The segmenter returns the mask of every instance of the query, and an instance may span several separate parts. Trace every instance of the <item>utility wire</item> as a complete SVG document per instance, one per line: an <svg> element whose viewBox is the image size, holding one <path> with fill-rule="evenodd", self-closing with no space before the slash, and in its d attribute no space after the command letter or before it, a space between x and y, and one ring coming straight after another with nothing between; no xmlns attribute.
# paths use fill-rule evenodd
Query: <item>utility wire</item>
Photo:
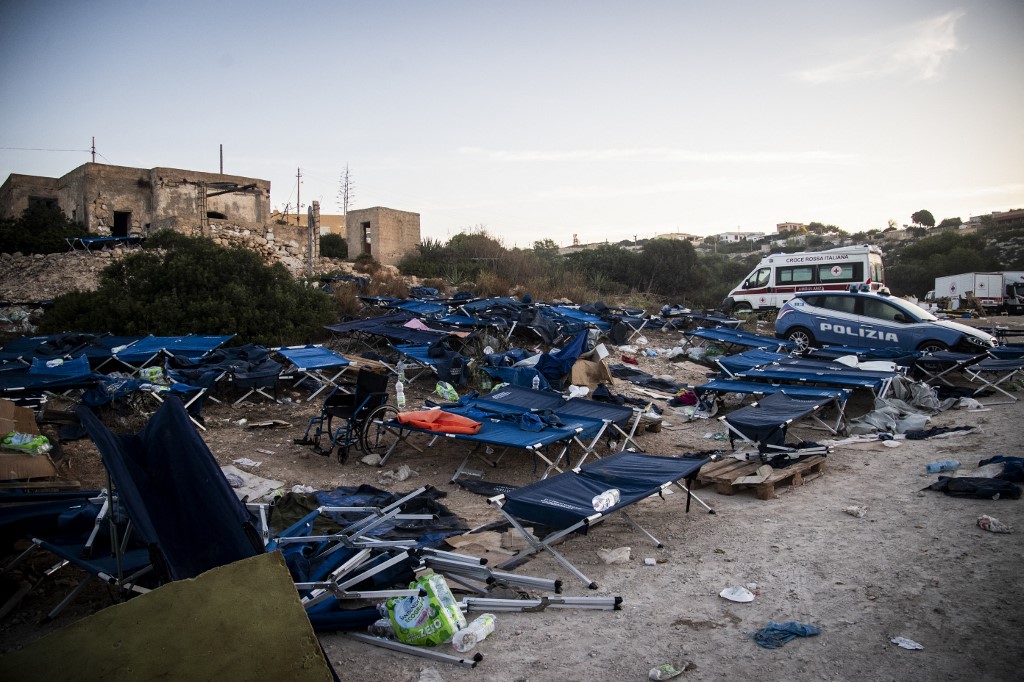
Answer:
<svg viewBox="0 0 1024 682"><path fill-rule="evenodd" d="M39 148L9 147L0 147L0 149L5 150L32 151L61 152L83 152L88 153L92 150L72 149L61 149Z"/></svg>

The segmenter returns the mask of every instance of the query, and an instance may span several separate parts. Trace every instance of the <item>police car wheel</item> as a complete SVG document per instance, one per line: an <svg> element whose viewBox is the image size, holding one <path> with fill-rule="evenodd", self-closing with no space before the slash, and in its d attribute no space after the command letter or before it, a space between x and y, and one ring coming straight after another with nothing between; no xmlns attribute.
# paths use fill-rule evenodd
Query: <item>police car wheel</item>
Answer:
<svg viewBox="0 0 1024 682"><path fill-rule="evenodd" d="M788 333L787 338L790 341L794 343L801 349L807 348L812 346L816 343L813 336L808 329L800 327L795 327Z"/></svg>
<svg viewBox="0 0 1024 682"><path fill-rule="evenodd" d="M931 353L941 351L948 350L948 346L944 343L940 341L930 340L932 341L926 341L918 346L918 350L924 353Z"/></svg>

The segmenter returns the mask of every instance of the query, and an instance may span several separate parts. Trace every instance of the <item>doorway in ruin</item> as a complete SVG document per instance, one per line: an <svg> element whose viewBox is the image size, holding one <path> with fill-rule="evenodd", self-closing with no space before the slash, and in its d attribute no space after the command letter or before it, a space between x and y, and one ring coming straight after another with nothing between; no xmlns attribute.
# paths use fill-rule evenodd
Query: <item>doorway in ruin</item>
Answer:
<svg viewBox="0 0 1024 682"><path fill-rule="evenodd" d="M119 237L125 237L129 236L131 221L131 211L115 211L113 215L113 219L112 236Z"/></svg>
<svg viewBox="0 0 1024 682"><path fill-rule="evenodd" d="M362 244L362 253L372 255L372 239L371 222L363 222L361 225L363 237Z"/></svg>

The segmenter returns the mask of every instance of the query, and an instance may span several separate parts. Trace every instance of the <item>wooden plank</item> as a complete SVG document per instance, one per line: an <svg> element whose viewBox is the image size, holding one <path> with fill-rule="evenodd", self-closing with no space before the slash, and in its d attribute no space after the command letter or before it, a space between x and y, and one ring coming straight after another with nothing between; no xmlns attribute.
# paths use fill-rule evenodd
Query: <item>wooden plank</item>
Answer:
<svg viewBox="0 0 1024 682"><path fill-rule="evenodd" d="M700 484L714 485L717 493L725 495L733 495L742 490L752 490L759 499L773 499L776 495L776 487L787 483L793 487L798 487L822 474L827 458L819 455L796 462L782 469L774 469L772 474L762 483L736 484L737 479L756 474L760 461L743 461L732 459L724 460L707 465L701 469L697 480Z"/></svg>

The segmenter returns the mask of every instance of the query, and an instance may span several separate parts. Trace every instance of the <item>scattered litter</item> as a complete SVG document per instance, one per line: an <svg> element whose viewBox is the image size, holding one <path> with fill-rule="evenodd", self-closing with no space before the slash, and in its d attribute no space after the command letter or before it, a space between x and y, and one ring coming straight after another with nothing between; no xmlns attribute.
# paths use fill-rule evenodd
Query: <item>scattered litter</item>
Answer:
<svg viewBox="0 0 1024 682"><path fill-rule="evenodd" d="M441 381L436 383L435 391L438 395L446 400L454 402L459 400L459 395L455 388L448 382Z"/></svg>
<svg viewBox="0 0 1024 682"><path fill-rule="evenodd" d="M977 520L978 527L994 533L999 533L1008 534L1013 532L1012 527L1002 522L995 518L988 515L982 515Z"/></svg>
<svg viewBox="0 0 1024 682"><path fill-rule="evenodd" d="M571 385L569 389L569 394L570 398L581 398L586 396L589 392L589 387L585 386Z"/></svg>
<svg viewBox="0 0 1024 682"><path fill-rule="evenodd" d="M659 666L650 670L649 675L649 680L667 680L676 677L686 671L696 667L691 661L684 661L677 669L673 664L667 663Z"/></svg>
<svg viewBox="0 0 1024 682"><path fill-rule="evenodd" d="M274 455L277 453L275 452L270 450L257 448L256 447L255 452L262 454L269 455Z"/></svg>
<svg viewBox="0 0 1024 682"><path fill-rule="evenodd" d="M789 621L781 624L769 621L768 625L747 635L754 638L756 643L763 648L772 649L780 648L795 637L806 637L818 635L822 631L818 627L793 621Z"/></svg>
<svg viewBox="0 0 1024 682"><path fill-rule="evenodd" d="M239 426L244 426L249 421L245 418L241 418L234 422L234 423Z"/></svg>
<svg viewBox="0 0 1024 682"><path fill-rule="evenodd" d="M252 502L272 497L274 493L285 485L282 481L268 479L242 470L232 465L224 465L221 469L237 497Z"/></svg>
<svg viewBox="0 0 1024 682"><path fill-rule="evenodd" d="M418 475L418 472L414 471L407 465L403 465L397 470L389 470L380 473L380 479L393 479L399 481L404 481L413 476ZM369 455L366 457L375 456L373 455Z"/></svg>
<svg viewBox="0 0 1024 682"><path fill-rule="evenodd" d="M291 487L291 492L301 494L311 494L317 491L312 486L306 485L298 484Z"/></svg>
<svg viewBox="0 0 1024 682"><path fill-rule="evenodd" d="M911 650L920 650L924 649L924 646L917 642L904 637L895 637L890 639L890 642L904 649Z"/></svg>
<svg viewBox="0 0 1024 682"><path fill-rule="evenodd" d="M885 440L881 441L883 446L891 448L897 448L901 446L901 441L895 440Z"/></svg>
<svg viewBox="0 0 1024 682"><path fill-rule="evenodd" d="M709 432L704 434L704 439L711 439L717 441L725 441L729 439L725 434L719 433L713 433Z"/></svg>
<svg viewBox="0 0 1024 682"><path fill-rule="evenodd" d="M242 458L232 460L234 464L237 464L241 466L255 467L259 467L262 463L262 462L255 461L248 458Z"/></svg>
<svg viewBox="0 0 1024 682"><path fill-rule="evenodd" d="M365 464L372 466L379 466L382 460L381 456L375 453L371 453L361 458L360 461Z"/></svg>
<svg viewBox="0 0 1024 682"><path fill-rule="evenodd" d="M755 598L754 593L742 586L733 586L723 589L720 593L720 597L724 598L730 601L742 603L752 602Z"/></svg>
<svg viewBox="0 0 1024 682"><path fill-rule="evenodd" d="M657 562L656 558L652 557L646 557L644 560L644 564L648 566L653 566L657 564Z"/></svg>
<svg viewBox="0 0 1024 682"><path fill-rule="evenodd" d="M259 428L290 428L293 424L282 420L272 419L263 421L255 422L248 424L248 428L252 429ZM246 420L240 420L240 422L244 422Z"/></svg>
<svg viewBox="0 0 1024 682"><path fill-rule="evenodd" d="M631 548L627 546L613 549L600 548L597 553L603 562L610 565L614 564L629 563L631 556Z"/></svg>
<svg viewBox="0 0 1024 682"><path fill-rule="evenodd" d="M857 518L865 518L867 511L866 507L858 506L850 506L842 509L843 512Z"/></svg>

